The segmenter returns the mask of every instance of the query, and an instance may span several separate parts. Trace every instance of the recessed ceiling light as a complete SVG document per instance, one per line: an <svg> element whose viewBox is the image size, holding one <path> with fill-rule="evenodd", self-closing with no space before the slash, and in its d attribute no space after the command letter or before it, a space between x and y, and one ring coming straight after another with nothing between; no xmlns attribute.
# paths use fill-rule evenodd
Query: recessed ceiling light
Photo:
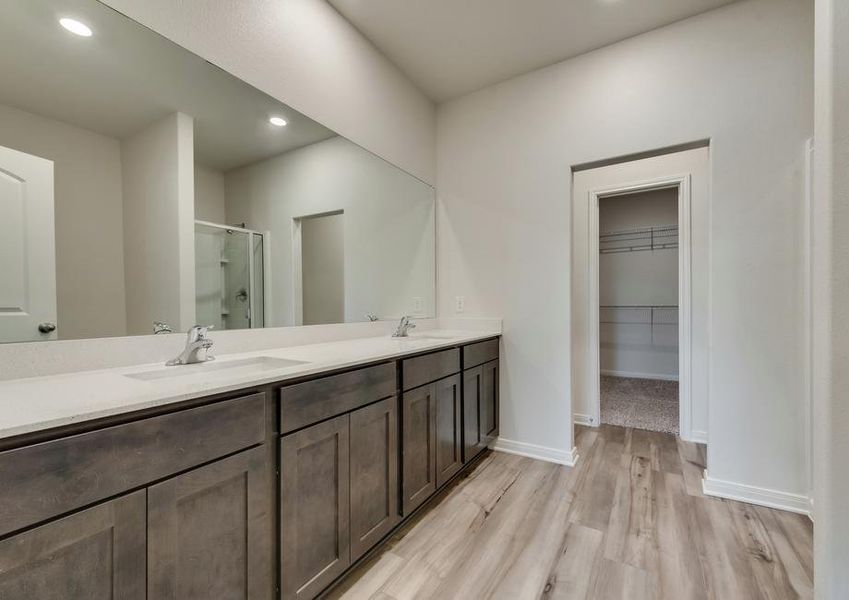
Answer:
<svg viewBox="0 0 849 600"><path fill-rule="evenodd" d="M89 37L93 35L93 30L85 24L77 20L70 18L61 18L59 22L61 26L70 32L83 37Z"/></svg>
<svg viewBox="0 0 849 600"><path fill-rule="evenodd" d="M274 125L278 127L282 127L287 125L287 121L280 117L270 117L269 122L273 125Z"/></svg>

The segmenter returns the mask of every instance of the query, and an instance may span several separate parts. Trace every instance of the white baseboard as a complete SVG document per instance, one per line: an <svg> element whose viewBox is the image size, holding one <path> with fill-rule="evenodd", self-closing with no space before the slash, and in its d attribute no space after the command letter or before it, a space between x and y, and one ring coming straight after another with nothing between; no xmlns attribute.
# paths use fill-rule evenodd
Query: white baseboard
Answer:
<svg viewBox="0 0 849 600"><path fill-rule="evenodd" d="M807 496L780 491L710 478L705 471L703 482L703 493L708 496L718 497L772 508L807 515L811 515L811 501Z"/></svg>
<svg viewBox="0 0 849 600"><path fill-rule="evenodd" d="M577 413L573 414L573 424L594 427L598 427L599 425L594 416L585 414L580 414Z"/></svg>
<svg viewBox="0 0 849 600"><path fill-rule="evenodd" d="M697 443L706 444L708 443L707 431L692 430L690 436L686 441Z"/></svg>
<svg viewBox="0 0 849 600"><path fill-rule="evenodd" d="M679 379L678 375L655 374L649 373L632 372L602 369L600 372L601 375L608 376L632 378L671 381L678 381Z"/></svg>
<svg viewBox="0 0 849 600"><path fill-rule="evenodd" d="M493 450L510 454L518 455L568 466L574 466L578 458L577 452L577 448L567 451L532 444L509 440L500 437L490 446Z"/></svg>

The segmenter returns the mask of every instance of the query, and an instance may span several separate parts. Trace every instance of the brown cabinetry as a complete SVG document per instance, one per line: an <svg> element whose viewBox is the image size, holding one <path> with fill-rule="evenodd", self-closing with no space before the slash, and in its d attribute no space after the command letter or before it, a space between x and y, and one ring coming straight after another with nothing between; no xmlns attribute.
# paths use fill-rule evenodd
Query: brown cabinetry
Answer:
<svg viewBox="0 0 849 600"><path fill-rule="evenodd" d="M403 424L402 428L403 484L402 506L404 515L408 515L426 500L436 489L436 400L435 387L430 384L404 392L402 399Z"/></svg>
<svg viewBox="0 0 849 600"><path fill-rule="evenodd" d="M398 505L398 444L397 399L389 398L353 412L350 416L351 536L351 561L356 560L383 538L400 520Z"/></svg>
<svg viewBox="0 0 849 600"><path fill-rule="evenodd" d="M349 416L343 415L282 438L280 451L281 471L280 479L281 575L281 595L284 600L295 598L311 598L345 570L350 563L350 543Z"/></svg>
<svg viewBox="0 0 849 600"><path fill-rule="evenodd" d="M466 464L478 455L486 446L481 434L480 407L480 401L483 391L483 368L479 366L463 371L462 409L463 413L463 460Z"/></svg>
<svg viewBox="0 0 849 600"><path fill-rule="evenodd" d="M281 510L280 523L281 595L283 599L312 598L387 534L398 522L398 446L397 399L390 397L282 437L280 455L281 466L280 487Z"/></svg>
<svg viewBox="0 0 849 600"><path fill-rule="evenodd" d="M0 453L0 536L98 502L262 442L266 432L265 396L261 394L250 395L156 416L6 451Z"/></svg>
<svg viewBox="0 0 849 600"><path fill-rule="evenodd" d="M150 487L148 493L148 592L151 598L162 600L206 600L212 598L243 600L269 598L271 593L271 515L272 505L267 474L267 456L264 448L255 448L188 472Z"/></svg>
<svg viewBox="0 0 849 600"><path fill-rule="evenodd" d="M270 528L274 506L269 489L269 464L263 444L266 433L265 396L260 393L182 410L18 448L0 453L0 469L5 483L0 489L0 534L12 533L0 543L0 599L47 600L55 598L197 599L214 597L265 599L272 597ZM95 505L79 510L86 503Z"/></svg>
<svg viewBox="0 0 849 600"><path fill-rule="evenodd" d="M462 467L461 390L460 374L457 374L403 393L402 405L404 414L402 432L403 476L403 514L408 515L420 505L455 474Z"/></svg>
<svg viewBox="0 0 849 600"><path fill-rule="evenodd" d="M0 598L20 600L65 600L69 598L84 598L88 600L111 600L115 598L130 600L144 600L146 596L146 574L145 563L146 541L146 506L145 491L141 490L86 509L0 541Z"/></svg>
<svg viewBox="0 0 849 600"><path fill-rule="evenodd" d="M457 374L435 383L436 421L436 479L437 487L441 486L457 473L462 466L462 399L461 376Z"/></svg>
<svg viewBox="0 0 849 600"><path fill-rule="evenodd" d="M473 459L497 438L499 430L499 375L498 340L494 339L466 346L463 350L463 401L462 405L463 419L463 460L465 464Z"/></svg>
<svg viewBox="0 0 849 600"><path fill-rule="evenodd" d="M484 445L488 445L497 438L499 429L499 368L498 359L482 365L482 374L480 404L480 436Z"/></svg>

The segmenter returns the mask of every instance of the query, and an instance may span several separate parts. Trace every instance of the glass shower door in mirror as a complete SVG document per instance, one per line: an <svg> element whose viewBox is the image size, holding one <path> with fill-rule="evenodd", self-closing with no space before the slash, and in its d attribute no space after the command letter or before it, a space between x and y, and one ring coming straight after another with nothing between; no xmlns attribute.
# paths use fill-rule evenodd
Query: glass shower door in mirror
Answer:
<svg viewBox="0 0 849 600"><path fill-rule="evenodd" d="M244 329L264 326L264 285L263 234L243 228L200 221L195 222L195 250L196 322L203 325L213 325L219 329Z"/></svg>

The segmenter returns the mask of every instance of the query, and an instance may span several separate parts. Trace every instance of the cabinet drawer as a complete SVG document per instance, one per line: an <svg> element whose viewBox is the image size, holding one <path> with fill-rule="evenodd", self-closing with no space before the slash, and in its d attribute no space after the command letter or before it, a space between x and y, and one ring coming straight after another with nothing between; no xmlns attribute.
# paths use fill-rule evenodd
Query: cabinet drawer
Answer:
<svg viewBox="0 0 849 600"><path fill-rule="evenodd" d="M499 358L499 339L493 339L468 345L463 348L463 369L468 369Z"/></svg>
<svg viewBox="0 0 849 600"><path fill-rule="evenodd" d="M285 434L317 422L355 409L359 407L395 394L396 386L396 373L395 362L382 364L286 387L280 389L280 432Z"/></svg>
<svg viewBox="0 0 849 600"><path fill-rule="evenodd" d="M460 371L460 352L458 347L408 359L402 361L403 384L403 391L444 378Z"/></svg>
<svg viewBox="0 0 849 600"><path fill-rule="evenodd" d="M154 481L264 441L265 435L265 396L260 393L252 395L149 418L0 453L0 535L4 534Z"/></svg>

